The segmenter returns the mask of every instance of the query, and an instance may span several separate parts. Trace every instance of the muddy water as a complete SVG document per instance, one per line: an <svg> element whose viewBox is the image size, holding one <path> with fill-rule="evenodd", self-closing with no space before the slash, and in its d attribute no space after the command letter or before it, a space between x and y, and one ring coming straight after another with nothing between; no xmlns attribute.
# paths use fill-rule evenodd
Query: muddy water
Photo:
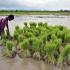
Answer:
<svg viewBox="0 0 70 70"><path fill-rule="evenodd" d="M2 55L2 49L3 49L0 45L0 70L70 70L70 69L69 65L67 68L67 66L62 68L56 67L58 66L49 65L42 61L38 61L30 58L22 58L24 59L19 58L19 56L17 54L15 58L6 58L3 56Z"/></svg>
<svg viewBox="0 0 70 70"><path fill-rule="evenodd" d="M69 28L70 26L70 16L68 16L60 15L62 16L58 15L25 15L21 16L15 16L15 19L12 21L8 23L10 23L9 26L10 32L12 36L13 33L16 25L19 25L22 29L23 27L23 23L25 22L29 22L27 23L32 22L47 22L49 26L50 25L61 25L65 26Z"/></svg>
<svg viewBox="0 0 70 70"><path fill-rule="evenodd" d="M55 66L49 65L43 62L44 61L39 61L28 58L29 59L26 58L22 58L24 59L19 58L17 54L16 57L12 59L3 57L1 51L2 53L2 49L3 49L0 45L0 70L70 70L70 67L68 66L61 68ZM48 22L48 25L61 25L65 26L69 28L70 26L70 16L65 16L61 15L63 16L53 15L40 15L42 16L38 15L24 15L22 16L15 16L15 17L14 21L9 22L10 24L9 23L10 34L12 35L14 31L15 26L18 25L22 28L23 28L23 23L25 22L29 22L27 23L32 22Z"/></svg>

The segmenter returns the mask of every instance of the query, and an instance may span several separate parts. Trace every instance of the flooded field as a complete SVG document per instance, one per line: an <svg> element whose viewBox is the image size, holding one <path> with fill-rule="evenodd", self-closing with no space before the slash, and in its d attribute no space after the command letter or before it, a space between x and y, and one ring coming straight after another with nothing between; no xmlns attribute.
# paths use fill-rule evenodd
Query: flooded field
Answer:
<svg viewBox="0 0 70 70"><path fill-rule="evenodd" d="M29 59L25 58L22 59L18 57L20 56L16 55L16 57L12 59L3 57L1 53L3 48L0 46L0 70L70 70L70 67L68 66L64 66L66 67L60 68L55 66L49 65L43 62L44 61L39 61L28 58ZM22 28L24 27L22 26L24 22L47 22L49 26L50 25L61 25L65 26L69 28L70 26L70 16L61 16L47 15L41 15L43 16L37 15L25 15L23 16L15 16L15 17L14 21L10 22L8 23L10 23L9 26L10 31L11 35L13 34L15 26L18 25Z"/></svg>
<svg viewBox="0 0 70 70"><path fill-rule="evenodd" d="M10 32L12 36L13 33L16 25L19 25L22 29L23 27L23 23L26 22L47 22L49 26L50 25L61 25L65 26L69 28L70 26L70 16L68 16L60 15L62 16L58 15L25 15L21 16L15 16L15 19L12 21L8 23L10 23L9 26Z"/></svg>
<svg viewBox="0 0 70 70"><path fill-rule="evenodd" d="M0 70L70 70L70 67L68 66L62 67L64 68L59 68L59 67L47 64L42 61L38 61L30 58L24 58L22 59L18 57L20 56L16 55L16 57L12 59L13 58L7 58L3 57L1 53L2 51L2 47L0 45Z"/></svg>

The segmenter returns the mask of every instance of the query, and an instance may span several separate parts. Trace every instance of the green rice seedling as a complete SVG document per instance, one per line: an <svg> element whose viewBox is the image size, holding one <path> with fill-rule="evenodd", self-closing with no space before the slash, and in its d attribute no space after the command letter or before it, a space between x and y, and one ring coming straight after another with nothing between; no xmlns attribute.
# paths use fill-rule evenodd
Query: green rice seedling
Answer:
<svg viewBox="0 0 70 70"><path fill-rule="evenodd" d="M36 31L32 33L36 34L34 35L39 37L40 36L42 32L42 28L41 27L37 27L35 30Z"/></svg>
<svg viewBox="0 0 70 70"><path fill-rule="evenodd" d="M39 52L35 52L33 55L33 58L39 60L41 59L40 53Z"/></svg>
<svg viewBox="0 0 70 70"><path fill-rule="evenodd" d="M40 52L40 57L43 61L43 58L45 54L44 47L46 39L45 40L46 36L42 35L44 36L41 36L38 38L39 42L38 41L39 45L39 51L37 52Z"/></svg>
<svg viewBox="0 0 70 70"><path fill-rule="evenodd" d="M58 59L58 57L62 48L62 40L57 38L58 39L52 40L51 41L55 43L57 48L54 54L54 55L57 61Z"/></svg>
<svg viewBox="0 0 70 70"><path fill-rule="evenodd" d="M3 56L9 57L12 57L13 52L8 50L7 48L5 51L4 49Z"/></svg>
<svg viewBox="0 0 70 70"><path fill-rule="evenodd" d="M24 50L28 49L29 43L29 39L24 39L24 41L19 44L20 49L24 51Z"/></svg>
<svg viewBox="0 0 70 70"><path fill-rule="evenodd" d="M35 36L39 36L41 31L40 28L36 27L38 28L30 28L30 31L29 32L33 34Z"/></svg>
<svg viewBox="0 0 70 70"><path fill-rule="evenodd" d="M65 32L63 31L58 31L57 33L57 37L62 39L62 42L64 42Z"/></svg>
<svg viewBox="0 0 70 70"><path fill-rule="evenodd" d="M29 47L28 48L30 52L32 58L34 53L34 52L39 50L38 46L39 48L38 44L39 46L39 42L36 37L32 37L30 38L29 39ZM38 43L37 44L37 42L38 42Z"/></svg>
<svg viewBox="0 0 70 70"><path fill-rule="evenodd" d="M46 21L45 23L41 22L39 22L38 25L39 26L37 27L48 28Z"/></svg>
<svg viewBox="0 0 70 70"><path fill-rule="evenodd" d="M45 25L43 26L47 28L48 26L47 22L46 21L43 25Z"/></svg>
<svg viewBox="0 0 70 70"><path fill-rule="evenodd" d="M23 32L22 29L21 30L19 26L16 26L15 29L14 34L16 30L18 33L22 33Z"/></svg>
<svg viewBox="0 0 70 70"><path fill-rule="evenodd" d="M57 37L57 33L59 30L60 29L56 26L52 26L54 27L50 27L50 29L49 29L51 33L56 35Z"/></svg>
<svg viewBox="0 0 70 70"><path fill-rule="evenodd" d="M0 41L2 41L2 45L5 46L6 44L7 38L4 38Z"/></svg>
<svg viewBox="0 0 70 70"><path fill-rule="evenodd" d="M36 23L30 23L30 31L28 31L34 34L38 33L37 32L36 25Z"/></svg>
<svg viewBox="0 0 70 70"><path fill-rule="evenodd" d="M31 32L25 32L23 35L27 38L33 37L33 33Z"/></svg>
<svg viewBox="0 0 70 70"><path fill-rule="evenodd" d="M22 31L23 29L23 33L30 32L30 28L28 26L24 26L26 27L23 27Z"/></svg>
<svg viewBox="0 0 70 70"><path fill-rule="evenodd" d="M44 48L44 49L46 52L47 57L47 61L52 63L55 64L56 60L55 56L54 55L58 47L56 43L52 42L47 42Z"/></svg>
<svg viewBox="0 0 70 70"><path fill-rule="evenodd" d="M70 42L70 32L66 33L64 38L65 42Z"/></svg>
<svg viewBox="0 0 70 70"><path fill-rule="evenodd" d="M39 27L43 26L43 22L39 22L38 24L38 28Z"/></svg>
<svg viewBox="0 0 70 70"><path fill-rule="evenodd" d="M42 39L37 39L36 37L32 37L31 39L30 37L29 43L30 41L30 45L29 49L32 57L35 58L40 59L42 57L40 57L42 54L42 49L43 51L42 46L43 46L41 40ZM40 56L40 54L41 54L41 55Z"/></svg>
<svg viewBox="0 0 70 70"><path fill-rule="evenodd" d="M29 45L29 39L25 39L24 41L19 44L19 50L20 48L19 52L19 56L22 57L26 57L30 56L30 53L28 49Z"/></svg>
<svg viewBox="0 0 70 70"><path fill-rule="evenodd" d="M34 35L34 36L38 37L40 35L40 31L37 29L35 29L33 33Z"/></svg>
<svg viewBox="0 0 70 70"><path fill-rule="evenodd" d="M29 43L30 47L29 45L29 50L32 50L33 52L32 45L33 41L35 41L35 37L31 37L30 39L29 37Z"/></svg>
<svg viewBox="0 0 70 70"><path fill-rule="evenodd" d="M5 33L2 33L1 37L2 37L1 41L1 45L5 45L4 46L6 45L6 40L10 38L9 37L8 35L5 35Z"/></svg>
<svg viewBox="0 0 70 70"><path fill-rule="evenodd" d="M49 30L43 27L37 27L36 30L38 34L39 32L39 36L44 35L47 33L48 35L49 31Z"/></svg>
<svg viewBox="0 0 70 70"><path fill-rule="evenodd" d="M40 42L37 38L33 38L32 41L32 49L37 52L38 51L39 53L40 49Z"/></svg>
<svg viewBox="0 0 70 70"><path fill-rule="evenodd" d="M19 26L16 26L15 29L16 30L20 29Z"/></svg>
<svg viewBox="0 0 70 70"><path fill-rule="evenodd" d="M36 28L36 25L38 25L34 22L30 22L29 25L30 23L30 28Z"/></svg>
<svg viewBox="0 0 70 70"><path fill-rule="evenodd" d="M48 29L51 31L55 29L57 29L53 26L49 26Z"/></svg>
<svg viewBox="0 0 70 70"><path fill-rule="evenodd" d="M12 57L11 58L16 56L16 50L12 48L17 48L13 46L15 45L14 44L13 41L9 40L6 41L6 47L5 45L3 55L8 57Z"/></svg>
<svg viewBox="0 0 70 70"><path fill-rule="evenodd" d="M59 29L58 30L62 31L66 28L65 27L60 25L58 27L57 25L52 27L55 29Z"/></svg>
<svg viewBox="0 0 70 70"><path fill-rule="evenodd" d="M49 33L45 32L41 34L40 34L38 38L42 40L43 44L45 44L47 40L48 34Z"/></svg>
<svg viewBox="0 0 70 70"><path fill-rule="evenodd" d="M48 30L44 25L44 23L42 26L38 26L37 28L41 34L42 33L49 31Z"/></svg>
<svg viewBox="0 0 70 70"><path fill-rule="evenodd" d="M35 29L36 28L29 28L29 30L27 32L33 33Z"/></svg>
<svg viewBox="0 0 70 70"><path fill-rule="evenodd" d="M65 28L62 26L58 26L59 30L63 31L62 30Z"/></svg>
<svg viewBox="0 0 70 70"><path fill-rule="evenodd" d="M6 43L6 48L11 51L12 51L12 48L14 45L12 41L8 40Z"/></svg>
<svg viewBox="0 0 70 70"><path fill-rule="evenodd" d="M65 34L64 27L61 31L60 28L62 26L50 26L49 29L51 32L51 34L55 34L58 38L60 38L64 37Z"/></svg>
<svg viewBox="0 0 70 70"><path fill-rule="evenodd" d="M46 35L44 34L49 33L47 29L46 31L46 28L42 27L37 27L41 30L39 30L40 35L39 33L40 37L42 35Z"/></svg>
<svg viewBox="0 0 70 70"><path fill-rule="evenodd" d="M24 25L23 30L22 28L23 32L24 33L31 31L29 30L31 29L27 26L27 22L25 22Z"/></svg>
<svg viewBox="0 0 70 70"><path fill-rule="evenodd" d="M18 40L19 33L16 31L14 33L14 39Z"/></svg>
<svg viewBox="0 0 70 70"><path fill-rule="evenodd" d="M13 37L14 36L15 37L13 38L17 40L20 33L21 35L23 32L23 30L18 27L20 26L16 26L15 29Z"/></svg>
<svg viewBox="0 0 70 70"><path fill-rule="evenodd" d="M27 48L26 50L22 51L24 50L19 50L18 52L18 56L22 58L24 57L27 58L31 56L30 52Z"/></svg>
<svg viewBox="0 0 70 70"><path fill-rule="evenodd" d="M27 26L27 22L24 22L24 26L26 27Z"/></svg>
<svg viewBox="0 0 70 70"><path fill-rule="evenodd" d="M47 40L50 41L51 40L51 36L52 36L51 32L48 32Z"/></svg>
<svg viewBox="0 0 70 70"><path fill-rule="evenodd" d="M51 38L53 40L57 39L57 37L54 33L53 35L52 33Z"/></svg>
<svg viewBox="0 0 70 70"><path fill-rule="evenodd" d="M57 38L55 38L55 39L50 41L55 42L53 43L57 44L57 46L60 46L62 44L62 40Z"/></svg>
<svg viewBox="0 0 70 70"><path fill-rule="evenodd" d="M69 33L69 30L67 28L63 27L62 28L64 29L61 30L59 29L56 34L57 37L62 39L62 43L66 42L65 41L65 35ZM59 28L59 27L58 26L58 28Z"/></svg>
<svg viewBox="0 0 70 70"><path fill-rule="evenodd" d="M18 42L23 42L23 41L25 38L25 36L21 34L18 36Z"/></svg>
<svg viewBox="0 0 70 70"><path fill-rule="evenodd" d="M67 44L65 47L65 49L64 47L59 56L58 63L61 64L62 64L67 61L68 56L70 53L70 44Z"/></svg>
<svg viewBox="0 0 70 70"><path fill-rule="evenodd" d="M1 35L2 39L4 39L8 38L7 32L5 30Z"/></svg>
<svg viewBox="0 0 70 70"><path fill-rule="evenodd" d="M66 62L68 66L69 64L70 66L70 54L69 54Z"/></svg>

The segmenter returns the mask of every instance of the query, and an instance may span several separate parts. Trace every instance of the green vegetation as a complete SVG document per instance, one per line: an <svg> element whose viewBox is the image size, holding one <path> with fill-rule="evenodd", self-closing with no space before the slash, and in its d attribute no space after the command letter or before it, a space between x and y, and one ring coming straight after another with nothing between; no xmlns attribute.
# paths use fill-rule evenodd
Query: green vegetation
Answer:
<svg viewBox="0 0 70 70"><path fill-rule="evenodd" d="M4 55L8 57L15 57L15 55L13 54L15 54L13 50L14 47L15 49L14 44L14 42L10 40L8 40L6 41L6 45L3 55Z"/></svg>
<svg viewBox="0 0 70 70"><path fill-rule="evenodd" d="M57 64L58 63L64 64L65 61L66 63L68 59L69 61L70 47L70 29L65 28L67 27L59 26L48 26L47 23L39 22L38 24L34 22L30 22L28 27L28 23L26 21L24 24L24 28L22 29L18 26L15 27L14 35L13 35L12 39L5 38L4 40L5 40L4 46L6 46L5 51L6 55L10 55L8 56L12 55L12 51L13 53L12 48L15 46L17 49L18 55L21 57L30 57L35 58L40 60L44 60L48 62L47 63Z"/></svg>
<svg viewBox="0 0 70 70"><path fill-rule="evenodd" d="M66 62L69 60L70 60L70 59L67 58L69 58L70 54L70 44L67 44L63 49L61 52L60 56L59 57L59 62L62 63L66 61ZM69 63L70 62L68 62L68 63Z"/></svg>
<svg viewBox="0 0 70 70"><path fill-rule="evenodd" d="M6 15L12 14L15 15L70 15L70 11L31 11L19 10L0 10L0 15L3 15L1 16Z"/></svg>
<svg viewBox="0 0 70 70"><path fill-rule="evenodd" d="M6 47L8 50L12 50L13 44L13 42L11 41L7 41L6 43Z"/></svg>

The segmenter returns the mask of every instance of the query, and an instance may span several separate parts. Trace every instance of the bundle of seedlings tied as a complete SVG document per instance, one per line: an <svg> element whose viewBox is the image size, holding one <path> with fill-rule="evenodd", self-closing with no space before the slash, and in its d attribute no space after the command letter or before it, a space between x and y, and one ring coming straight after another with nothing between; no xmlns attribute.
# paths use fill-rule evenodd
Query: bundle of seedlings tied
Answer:
<svg viewBox="0 0 70 70"><path fill-rule="evenodd" d="M5 53L6 56L10 56L14 55L12 49L14 46L17 48L17 52L19 56L24 58L25 57L29 57L34 58L39 60L43 60L48 63L55 64L70 64L70 29L65 28L67 27L59 26L48 26L47 23L43 23L41 22L37 23L33 22L30 22L28 26L28 23L26 22L25 21L24 26L22 30L19 26L16 26L15 29L14 34L11 40L6 39L6 40L4 45L6 46Z"/></svg>

